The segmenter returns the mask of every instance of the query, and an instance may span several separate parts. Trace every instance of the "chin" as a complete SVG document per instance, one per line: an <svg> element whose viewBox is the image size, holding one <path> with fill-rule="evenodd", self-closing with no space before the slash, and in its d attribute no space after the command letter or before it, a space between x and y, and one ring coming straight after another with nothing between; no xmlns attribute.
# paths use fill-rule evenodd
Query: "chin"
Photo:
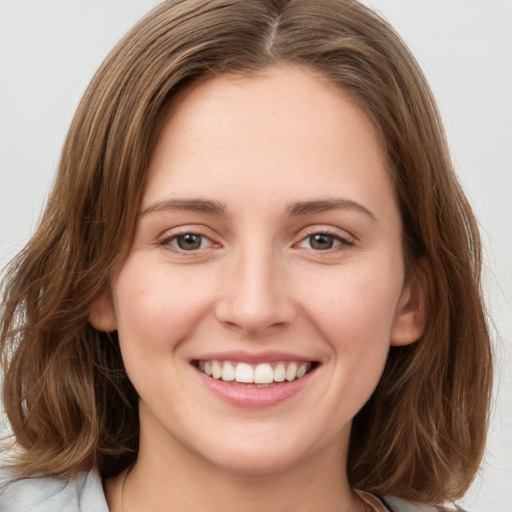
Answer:
<svg viewBox="0 0 512 512"><path fill-rule="evenodd" d="M244 433L227 433L223 441L219 445L218 440L211 440L208 450L203 444L201 457L208 459L210 463L229 472L245 475L263 476L285 471L293 471L298 468L304 467L306 461L313 459L314 455L324 450L324 443L314 439L307 440L307 436L301 435L299 431L295 436L289 432L285 432L281 429L266 428L262 426L260 432L255 432L255 429L244 429Z"/></svg>
<svg viewBox="0 0 512 512"><path fill-rule="evenodd" d="M234 451L229 454L220 455L214 460L210 459L219 469L240 475L251 476L263 476L277 473L292 469L300 465L301 459L296 453L271 452L262 448L259 450L255 446L254 449Z"/></svg>

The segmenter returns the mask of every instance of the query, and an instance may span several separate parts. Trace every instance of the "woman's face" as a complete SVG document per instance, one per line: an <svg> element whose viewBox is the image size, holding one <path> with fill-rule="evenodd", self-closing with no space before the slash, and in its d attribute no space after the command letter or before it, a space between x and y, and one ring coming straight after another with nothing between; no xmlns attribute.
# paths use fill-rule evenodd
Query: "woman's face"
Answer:
<svg viewBox="0 0 512 512"><path fill-rule="evenodd" d="M346 456L351 420L372 394L382 373L390 344L407 344L419 338L422 327L417 286L404 280L401 221L398 204L375 128L344 92L327 84L308 70L297 67L275 67L254 78L219 76L193 86L180 96L159 138L150 166L133 247L112 281L112 289L95 306L90 320L99 330L117 329L126 370L140 396L141 428L141 453L164 459L210 463L218 467L260 473L323 460L336 465Z"/></svg>

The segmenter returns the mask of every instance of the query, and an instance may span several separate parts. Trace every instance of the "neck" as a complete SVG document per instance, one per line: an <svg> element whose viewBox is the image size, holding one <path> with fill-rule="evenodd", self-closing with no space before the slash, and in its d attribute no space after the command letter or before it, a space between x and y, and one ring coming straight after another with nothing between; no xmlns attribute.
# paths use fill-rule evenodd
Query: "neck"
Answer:
<svg viewBox="0 0 512 512"><path fill-rule="evenodd" d="M268 512L309 512L313 510L322 510L323 512L360 511L361 505L348 486L340 485L339 481L334 483L332 479L316 478L312 473L308 476L301 472L285 470L268 475L235 474L227 471L209 472L207 478L203 475L196 475L192 479L178 467L164 475L155 473L150 478L144 465L136 465L128 475L121 491L122 512L136 512L145 510L181 512L236 512L242 510L249 512L264 510Z"/></svg>

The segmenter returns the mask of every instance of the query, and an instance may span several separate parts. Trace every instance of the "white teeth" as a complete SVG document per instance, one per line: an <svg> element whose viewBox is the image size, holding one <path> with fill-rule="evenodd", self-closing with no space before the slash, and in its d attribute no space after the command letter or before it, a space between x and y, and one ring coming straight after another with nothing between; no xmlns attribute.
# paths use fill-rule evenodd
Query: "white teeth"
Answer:
<svg viewBox="0 0 512 512"><path fill-rule="evenodd" d="M251 365L244 363L239 363L236 365L235 376L235 380L240 383L254 383L254 371Z"/></svg>
<svg viewBox="0 0 512 512"><path fill-rule="evenodd" d="M252 365L242 362L236 363L228 361L223 361L214 360L210 361L197 361L197 368L202 372L215 379L221 379L227 382L235 381L242 384L254 384L258 387L266 387L274 383L278 383L286 381L292 381L301 378L308 372L311 367L311 363L300 363L292 362L288 363L280 362L273 368L271 364L267 363L263 363L256 365Z"/></svg>
<svg viewBox="0 0 512 512"><path fill-rule="evenodd" d="M286 372L285 367L283 363L280 363L275 367L274 372L274 381L277 382L283 382L285 379Z"/></svg>
<svg viewBox="0 0 512 512"><path fill-rule="evenodd" d="M220 378L222 375L222 369L219 363L219 362L214 360L211 364L212 376L215 379L220 379Z"/></svg>
<svg viewBox="0 0 512 512"><path fill-rule="evenodd" d="M265 384L270 383L274 381L274 372L270 364L264 363L266 364L260 364L256 366L254 373L254 383L259 384Z"/></svg>
<svg viewBox="0 0 512 512"><path fill-rule="evenodd" d="M302 377L306 374L307 368L307 367L306 363L304 363L300 365L297 371L297 378L301 378Z"/></svg>
<svg viewBox="0 0 512 512"><path fill-rule="evenodd" d="M286 370L285 376L286 380L291 381L295 380L297 377L297 364L295 363L291 363Z"/></svg>
<svg viewBox="0 0 512 512"><path fill-rule="evenodd" d="M227 362L225 362L222 368L222 377L221 377L223 381L231 381L235 380L235 369L231 363Z"/></svg>

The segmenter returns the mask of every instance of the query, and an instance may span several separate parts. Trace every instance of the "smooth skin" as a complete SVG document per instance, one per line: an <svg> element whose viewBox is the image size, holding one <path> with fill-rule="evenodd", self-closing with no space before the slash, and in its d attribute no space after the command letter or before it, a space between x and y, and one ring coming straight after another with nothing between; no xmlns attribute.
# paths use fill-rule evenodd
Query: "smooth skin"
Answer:
<svg viewBox="0 0 512 512"><path fill-rule="evenodd" d="M204 80L183 92L177 99L152 156L135 237L129 255L112 278L111 286L95 304L89 319L99 331L117 330L127 372L140 396L141 441L137 463L124 482L124 512L153 511L333 512L362 510L348 483L345 467L352 419L372 394L382 373L390 346L414 343L424 331L426 284L418 272L405 274L400 210L377 132L371 122L344 91L330 84L311 69L294 66L276 66L252 77L220 76ZM301 392L269 408L243 408L225 402L204 385L191 361L207 354L229 351L258 352L283 351L320 363ZM106 482L107 500L112 511L120 511L124 473Z"/></svg>

